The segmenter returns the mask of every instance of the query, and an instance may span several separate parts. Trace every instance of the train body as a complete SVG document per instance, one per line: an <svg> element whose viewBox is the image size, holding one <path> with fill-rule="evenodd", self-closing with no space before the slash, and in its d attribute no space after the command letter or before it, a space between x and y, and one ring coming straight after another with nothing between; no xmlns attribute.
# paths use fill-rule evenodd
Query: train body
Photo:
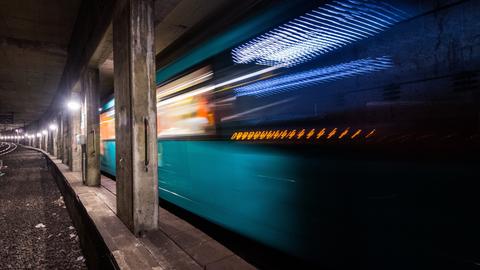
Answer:
<svg viewBox="0 0 480 270"><path fill-rule="evenodd" d="M157 120L159 197L224 227L295 256L316 260L345 255L350 240L366 232L355 234L355 230L370 222L378 224L397 217L376 215L394 201L414 207L403 199L407 189L425 185L435 180L446 183L453 179L477 177L470 167L470 153L479 146L479 100L477 80L480 57L480 45L474 41L480 27L476 18L479 7L470 1L442 8L424 1L309 1L304 5L283 4L249 17L231 29L194 48L183 57L157 71ZM115 108L113 99L104 104L101 115L101 169L115 176ZM455 161L439 158L450 153L461 154L467 161ZM422 159L429 155L439 157L435 162ZM384 234L379 232L375 239L381 243ZM455 40L458 44L445 44L445 40ZM423 179L422 185L414 179ZM385 250L375 249L379 254Z"/></svg>

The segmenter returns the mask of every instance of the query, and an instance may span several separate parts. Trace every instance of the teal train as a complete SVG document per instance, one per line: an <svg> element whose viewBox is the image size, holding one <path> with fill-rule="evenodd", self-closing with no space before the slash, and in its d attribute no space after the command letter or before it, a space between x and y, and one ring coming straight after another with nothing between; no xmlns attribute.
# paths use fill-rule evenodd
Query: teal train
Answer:
<svg viewBox="0 0 480 270"><path fill-rule="evenodd" d="M436 37L424 34L423 30L438 27L429 14L435 5L417 4L413 1L338 1L289 1L255 11L224 32L216 35L156 72L159 197L221 226L296 257L333 265L341 262L335 260L356 249L350 241L362 234L353 232L368 222L369 212L361 207L372 207L367 198L391 199L398 184L421 175L430 176L432 167L417 167L407 170L414 163L409 155L423 149L478 148L478 141L468 139L476 132L476 103L470 101L464 91L449 92L449 81L458 73L467 72L479 59L478 54L463 59L462 65L442 66L452 48L439 48ZM101 167L104 172L115 176L115 100L110 100L101 107ZM455 5L447 8L446 21L460 20L453 15L466 6ZM459 35L455 29L444 26L441 35ZM476 30L462 32L464 36L475 36ZM463 12L463 20L474 13ZM444 177L457 172L445 172ZM380 247L371 252L383 252Z"/></svg>

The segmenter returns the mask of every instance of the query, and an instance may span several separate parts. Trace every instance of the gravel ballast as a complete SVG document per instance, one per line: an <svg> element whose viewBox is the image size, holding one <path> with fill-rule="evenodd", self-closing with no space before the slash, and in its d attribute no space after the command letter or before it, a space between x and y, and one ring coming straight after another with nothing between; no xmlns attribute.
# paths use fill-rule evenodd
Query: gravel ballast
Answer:
<svg viewBox="0 0 480 270"><path fill-rule="evenodd" d="M8 168L3 170L6 174L0 177L0 269L87 269L78 238L76 229L74 228L60 193L52 176L47 169L45 158L38 152L19 147L13 152L0 157Z"/></svg>

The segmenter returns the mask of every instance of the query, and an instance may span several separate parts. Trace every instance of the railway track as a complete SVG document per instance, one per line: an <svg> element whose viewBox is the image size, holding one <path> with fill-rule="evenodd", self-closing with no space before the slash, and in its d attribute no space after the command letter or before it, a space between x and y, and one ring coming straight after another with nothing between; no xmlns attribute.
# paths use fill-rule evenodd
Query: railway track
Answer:
<svg viewBox="0 0 480 270"><path fill-rule="evenodd" d="M0 156L2 156L12 152L16 150L18 146L16 145L18 144L6 142L2 142L1 144L0 142Z"/></svg>

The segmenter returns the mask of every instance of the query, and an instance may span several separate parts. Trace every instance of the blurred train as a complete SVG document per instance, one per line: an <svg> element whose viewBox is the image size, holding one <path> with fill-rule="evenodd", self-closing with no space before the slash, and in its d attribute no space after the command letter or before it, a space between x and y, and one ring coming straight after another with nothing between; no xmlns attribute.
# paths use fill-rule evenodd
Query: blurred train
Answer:
<svg viewBox="0 0 480 270"><path fill-rule="evenodd" d="M428 195L451 191L450 181L479 178L474 164L478 161L480 113L479 77L480 45L478 41L480 6L474 1L393 1L340 0L336 1L283 1L252 13L229 29L192 49L182 57L157 71L157 117L159 196L163 199L224 227L292 255L331 265L345 264L344 257L368 253L372 260L369 264L381 263L381 258L403 254L408 237L399 233L419 220L414 217L432 213L420 198L430 184L444 187ZM101 169L115 176L115 106L113 98L103 105L101 115Z"/></svg>

